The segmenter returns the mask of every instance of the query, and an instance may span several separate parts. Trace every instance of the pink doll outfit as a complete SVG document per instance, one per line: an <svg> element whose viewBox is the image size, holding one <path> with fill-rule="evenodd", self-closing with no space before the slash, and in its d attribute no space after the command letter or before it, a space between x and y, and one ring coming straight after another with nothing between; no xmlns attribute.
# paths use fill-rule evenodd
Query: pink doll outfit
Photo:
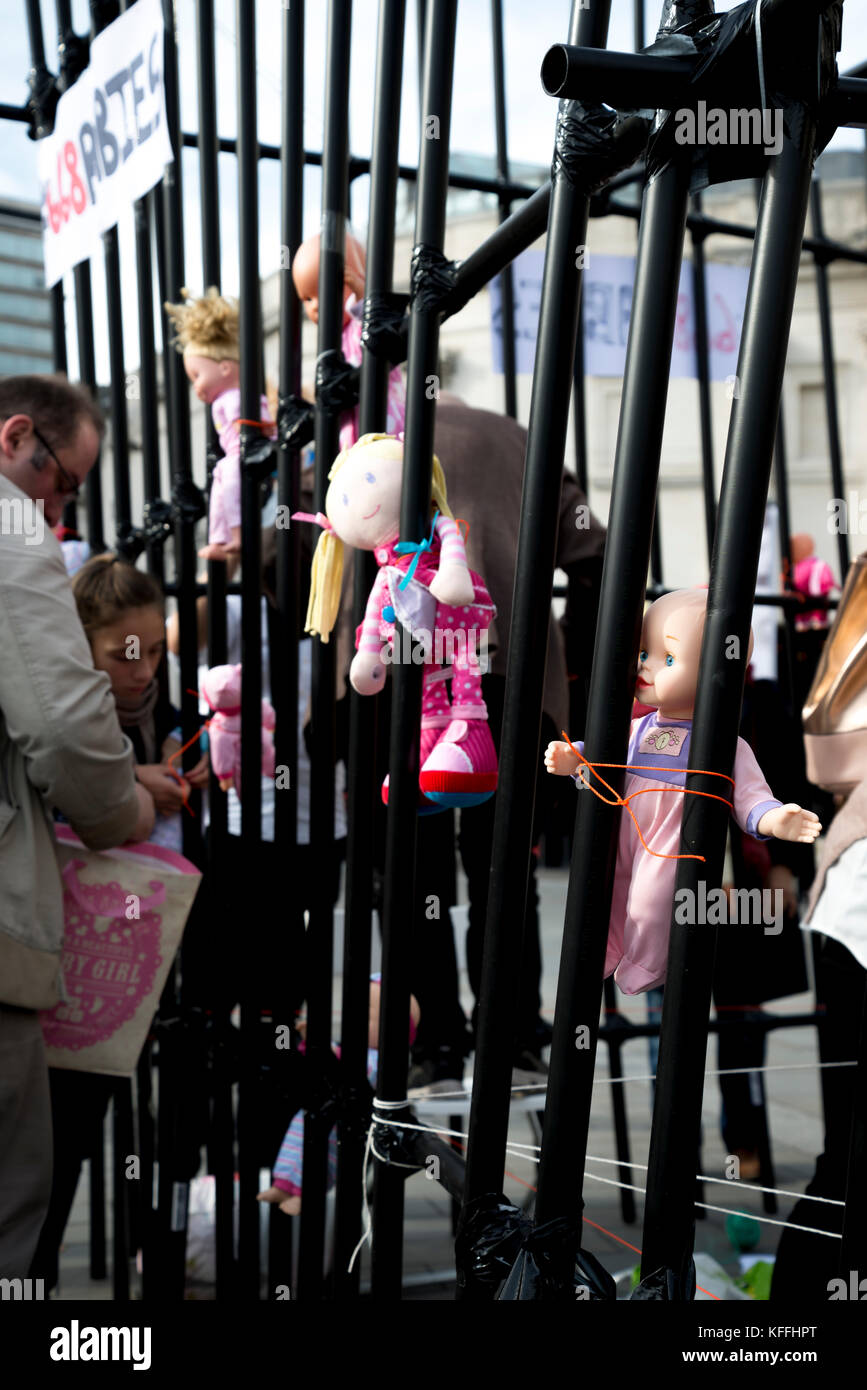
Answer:
<svg viewBox="0 0 867 1390"><path fill-rule="evenodd" d="M224 457L216 463L212 477L209 511L209 543L227 545L232 542L231 528L241 526L241 495L240 440L241 396L239 388L230 388L215 398L211 405L212 417ZM266 396L260 398L260 419L265 422L271 418ZM269 437L277 437L275 428Z"/></svg>
<svg viewBox="0 0 867 1390"><path fill-rule="evenodd" d="M237 796L241 797L241 664L234 666L222 666L211 668L201 682L201 694L214 713L208 724L209 753L212 769L218 779L232 778ZM275 756L271 732L277 722L272 704L262 699L261 772L262 777L274 777Z"/></svg>
<svg viewBox="0 0 867 1390"><path fill-rule="evenodd" d="M815 556L811 556L798 562L792 567L791 576L793 585L801 594L813 597L826 594L837 585L833 573L827 563ZM807 612L797 612L795 618L796 631L803 631L811 629L823 629L829 627L829 616L827 610L818 609Z"/></svg>
<svg viewBox="0 0 867 1390"><path fill-rule="evenodd" d="M634 995L664 984L678 860L650 855L641 844L629 811L622 808L604 975L605 979L612 974L622 993ZM632 722L626 763L654 769L639 773L627 772L622 797L641 790L629 803L648 847L658 855L679 854L684 795L664 790L665 786L685 787L693 721L661 718L657 710ZM733 816L742 830L759 841L770 838L756 834L756 826L766 812L783 804L775 799L748 744L739 737L733 772L734 786L720 779L720 794L733 803ZM572 778L583 789L580 769ZM583 754L583 742L575 745Z"/></svg>
<svg viewBox="0 0 867 1390"><path fill-rule="evenodd" d="M356 649L380 654L383 641L388 642L393 660L396 615L416 640L432 643L425 662L420 743L420 791L439 805L471 805L488 798L497 786L497 762L481 688L481 670L476 649L477 635L487 630L496 609L481 576L469 570L474 597L469 605L455 606L439 602L429 590L442 565L466 565L464 544L455 522L438 514L429 548L401 554L396 540L373 551L380 568L367 602L365 617L356 634ZM453 683L451 705L444 683L449 677ZM456 640L445 636L447 632L464 634ZM383 798L387 803L387 778L383 788Z"/></svg>
<svg viewBox="0 0 867 1390"><path fill-rule="evenodd" d="M351 318L342 331L341 348L346 361L354 366L360 365L362 358L361 336L362 332L363 304L355 295L350 295L345 306ZM399 435L405 428L405 388L401 369L396 366L389 372L387 402L387 418L384 432L391 435ZM359 439L359 408L341 414L339 441L341 449L351 447Z"/></svg>

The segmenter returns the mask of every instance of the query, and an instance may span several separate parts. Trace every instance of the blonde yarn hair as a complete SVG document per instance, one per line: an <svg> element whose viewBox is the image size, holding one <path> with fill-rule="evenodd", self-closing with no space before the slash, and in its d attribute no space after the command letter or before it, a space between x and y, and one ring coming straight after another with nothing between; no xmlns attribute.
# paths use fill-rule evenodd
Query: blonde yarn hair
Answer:
<svg viewBox="0 0 867 1390"><path fill-rule="evenodd" d="M240 361L239 312L237 300L224 297L212 285L201 298L194 298L186 287L181 290L182 302L178 304L164 302L164 307L176 330L172 343L179 352L209 358L217 361L228 360Z"/></svg>
<svg viewBox="0 0 867 1390"><path fill-rule="evenodd" d="M339 608L342 585L344 558L344 544L335 531L322 531L313 554L310 595L304 631L319 636L326 644L336 621ZM453 521L453 515L448 505L445 478L439 459L434 454L432 464L431 506ZM386 440L399 443L393 435L370 433L363 436L352 446L341 451L327 475L330 483L351 455Z"/></svg>

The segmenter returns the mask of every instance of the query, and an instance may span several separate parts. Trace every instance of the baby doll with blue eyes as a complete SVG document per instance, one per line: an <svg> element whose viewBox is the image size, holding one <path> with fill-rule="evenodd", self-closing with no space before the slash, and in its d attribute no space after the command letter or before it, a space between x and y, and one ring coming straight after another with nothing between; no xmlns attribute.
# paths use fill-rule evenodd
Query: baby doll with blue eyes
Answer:
<svg viewBox="0 0 867 1390"><path fill-rule="evenodd" d="M641 773L627 771L623 796L642 791L630 803L651 854L642 845L631 816L624 809L621 816L604 977L613 976L623 994L638 994L664 984L677 866L676 856L679 851L684 795L666 789L685 785L708 591L690 588L666 595L649 606L643 622L635 698L655 711L632 721L626 764L643 766ZM739 737L733 771L734 789L727 781L721 794L732 801L734 817L741 829L757 839L776 838L812 844L822 830L817 816L795 804L784 805L775 799L748 744ZM589 775L568 743L557 741L548 744L544 765L552 775L572 775L578 786L586 786Z"/></svg>
<svg viewBox="0 0 867 1390"><path fill-rule="evenodd" d="M383 690L387 664L402 658L424 666L420 751L419 811L427 814L452 806L475 805L492 797L497 785L497 758L481 690L481 668L478 647L496 611L482 578L468 569L462 536L448 507L444 476L437 457L433 458L430 533L419 543L400 543L399 532L404 442L388 435L368 434L338 456L330 471L324 515L293 514L323 527L314 555L306 630L327 642L338 614L345 545L372 551L380 567L356 635L356 654L349 669L350 684L363 696ZM396 619L412 639L398 654L394 642ZM383 783L383 801L388 802L388 777ZM444 685L451 680L451 703Z"/></svg>

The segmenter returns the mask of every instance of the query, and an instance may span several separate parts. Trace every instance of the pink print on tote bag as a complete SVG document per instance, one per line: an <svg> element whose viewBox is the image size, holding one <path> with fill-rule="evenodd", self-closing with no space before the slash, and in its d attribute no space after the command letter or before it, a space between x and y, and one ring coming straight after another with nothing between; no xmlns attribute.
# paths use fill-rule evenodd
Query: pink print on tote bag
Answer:
<svg viewBox="0 0 867 1390"><path fill-rule="evenodd" d="M202 877L198 869L181 855L158 845L136 844L98 853L86 849L66 826L56 826L57 849L63 883L65 928L61 963L67 999L41 1014L48 1065L128 1077L134 1072Z"/></svg>

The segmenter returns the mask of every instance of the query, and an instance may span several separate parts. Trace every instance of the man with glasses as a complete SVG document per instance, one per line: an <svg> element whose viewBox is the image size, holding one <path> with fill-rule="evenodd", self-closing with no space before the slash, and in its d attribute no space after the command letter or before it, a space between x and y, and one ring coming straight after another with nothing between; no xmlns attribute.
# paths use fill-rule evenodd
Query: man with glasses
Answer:
<svg viewBox="0 0 867 1390"><path fill-rule="evenodd" d="M0 683L0 1278L26 1278L50 1197L52 1141L48 1078L38 1010L53 1007L62 996L61 951L63 936L62 886L54 846L52 807L59 810L85 845L97 851L149 836L154 821L153 798L134 778L131 742L121 733L107 675L96 672L71 592L59 544L51 531L97 461L104 422L89 394L58 376L19 376L0 379ZM44 516L36 536L26 517Z"/></svg>

